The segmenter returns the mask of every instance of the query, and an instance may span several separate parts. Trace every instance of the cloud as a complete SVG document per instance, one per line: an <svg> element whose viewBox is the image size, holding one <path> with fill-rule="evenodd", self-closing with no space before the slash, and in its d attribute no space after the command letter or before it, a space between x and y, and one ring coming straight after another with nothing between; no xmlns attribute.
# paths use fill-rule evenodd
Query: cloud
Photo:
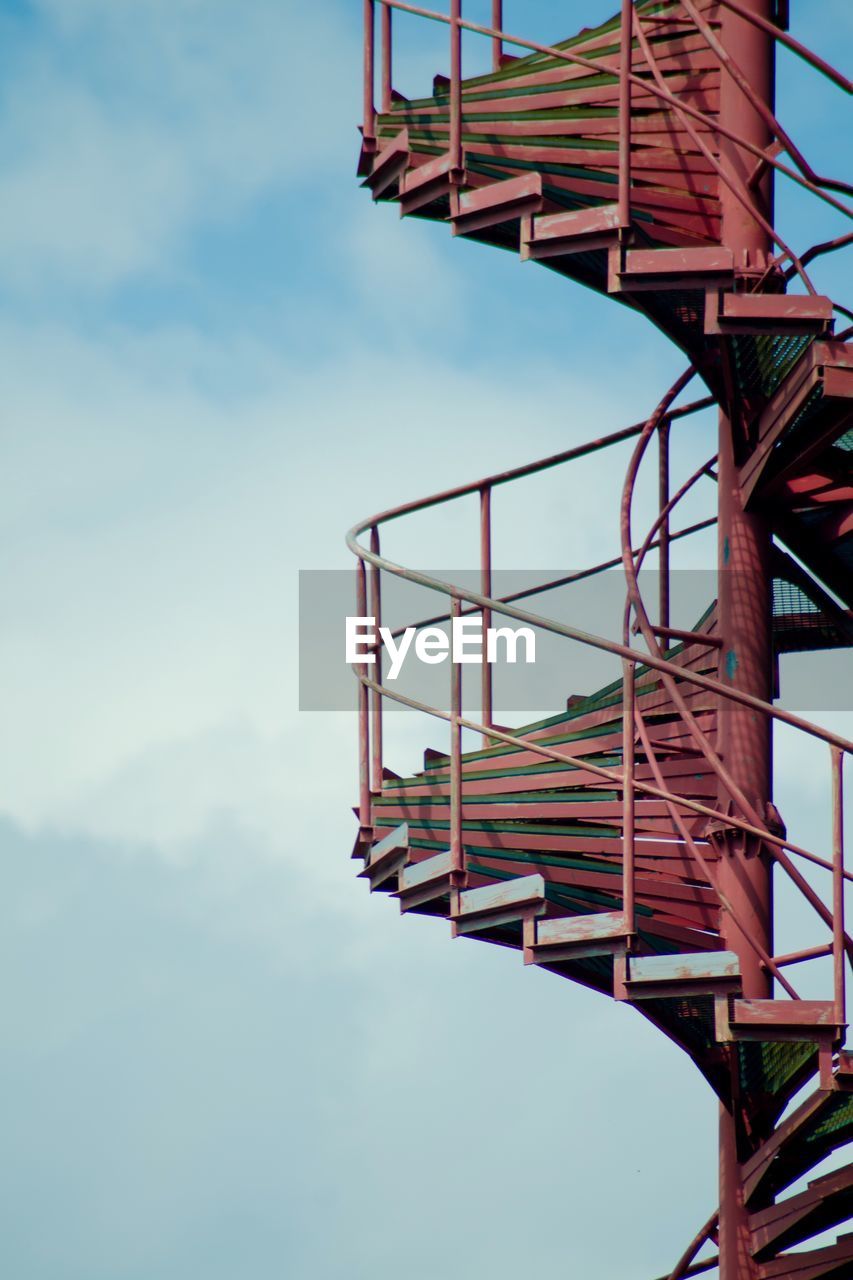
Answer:
<svg viewBox="0 0 853 1280"><path fill-rule="evenodd" d="M566 1264L616 1280L630 1263L653 1273L672 1262L674 1224L686 1241L714 1195L712 1159L715 1103L689 1063L639 1017L521 965L518 955L447 940L446 925L400 918L359 892L359 919L341 910L342 891L314 904L299 867L270 857L252 831L219 822L183 866L46 829L30 837L0 822L5 1050L0 1067L0 1088L9 1101L0 1215L7 1268L36 1280L62 1274L72 1280L171 1280L201 1269L214 1280L287 1274L300 1280L393 1279L407 1250L413 1277L462 1280L476 1270L470 1223L488 1219L502 1224L485 1248L492 1274L507 1280L529 1264L532 1230L542 1265ZM611 1199L600 1197L603 1184L638 1213L634 1230L600 1250ZM638 1107L622 1086L629 1066L635 1087L652 1088L663 1070L668 1085L666 1116ZM659 1221L658 1160L668 1157L681 1172L669 1190L667 1221ZM572 1202L572 1241L563 1232L567 1196ZM613 1056L601 1048L615 1035L621 1051ZM686 1142L693 1154L688 1166L678 1159Z"/></svg>
<svg viewBox="0 0 853 1280"><path fill-rule="evenodd" d="M44 0L5 17L0 138L0 227L8 252L0 277L4 470L0 526L0 660L5 668L0 926L6 1038L0 1081L9 1114L0 1214L8 1270L31 1280L170 1280L174 1277L397 1280L402 1256L414 1280L466 1280L483 1269L476 1223L498 1223L486 1260L496 1280L539 1268L615 1277L663 1272L714 1204L715 1101L690 1064L639 1016L521 965L516 954L450 941L439 922L403 919L353 878L355 738L348 716L297 716L294 672L296 569L348 565L343 530L364 513L569 446L642 416L682 361L626 313L532 267L515 281L512 257L449 239L443 227L398 226L392 210L375 210L352 182L359 74L357 6L282 5L271 0ZM569 568L614 551L622 458L495 494L496 562ZM409 564L474 562L475 501L388 529L384 549ZM438 726L388 716L389 764L413 767L426 741L441 746ZM684 435L684 471L710 452L708 424ZM400 72L413 80L440 67L427 45ZM803 764L783 743L779 769L799 786ZM625 1238L612 1238L610 1204L627 1205Z"/></svg>
<svg viewBox="0 0 853 1280"><path fill-rule="evenodd" d="M7 288L29 292L67 286L97 293L143 274L160 273L195 227L227 221L266 192L311 183L342 160L342 149L352 137L339 126L340 99L323 92L322 83L346 83L358 61L351 30L330 15L304 5L278 5L262 0L240 7L183 0L170 4L53 3L44 0L40 26L8 26L16 52L4 85L0 134L0 230L6 250L3 279Z"/></svg>

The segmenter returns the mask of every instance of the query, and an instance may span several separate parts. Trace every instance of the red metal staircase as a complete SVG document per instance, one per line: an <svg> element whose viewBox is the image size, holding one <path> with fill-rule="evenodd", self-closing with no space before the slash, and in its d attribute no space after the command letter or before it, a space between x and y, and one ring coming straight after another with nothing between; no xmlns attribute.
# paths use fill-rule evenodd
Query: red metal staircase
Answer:
<svg viewBox="0 0 853 1280"><path fill-rule="evenodd" d="M490 670L483 667L481 720L464 716L460 669L452 668L447 708L426 705L388 688L378 666L359 665L361 783L355 854L372 891L398 899L400 911L446 918L453 934L517 948L526 964L543 967L634 1006L691 1056L720 1099L729 1126L721 1143L721 1207L670 1274L672 1280L711 1269L698 1255L708 1241L718 1241L722 1280L824 1280L853 1276L853 1234L802 1251L803 1245L849 1221L853 1207L853 1163L789 1190L853 1137L853 1059L846 1049L846 972L853 950L844 919L843 763L853 744L774 705L778 654L850 646L853 641L853 350L848 333L835 334L836 303L815 292L806 262L851 240L843 236L797 256L772 225L772 179L778 171L837 212L851 187L814 174L772 112L770 99L744 70L750 55L780 39L849 92L851 84L787 35L783 5L761 0L628 0L612 20L552 47L503 33L498 2L489 28L465 20L458 0L442 15L394 0L365 4L365 111L359 173L376 200L397 202L402 214L448 223L451 233L512 250L646 314L689 356L690 367L647 420L601 441L396 508L360 523L347 539L358 560L357 613L381 618L381 574L393 574L446 595L449 621L468 612L524 622L620 659L623 677L547 718L510 730L494 724ZM626 598L623 634L615 640L557 622L492 593L491 496L496 488L633 436L637 439L624 487L620 527ZM770 734L779 722L830 749L833 847L816 853L791 842L770 795L743 765L752 750L768 769ZM478 592L404 568L379 552L384 522L479 493L481 583ZM690 632L669 626L670 545L717 520L720 524L719 598ZM392 16L396 9L444 22L450 35L449 76L437 75L430 96L409 101L393 88ZM427 751L421 772L401 778L384 767L382 706L389 697L448 723L450 751ZM773 872L788 878L826 929L826 942L783 956L773 954L771 923L754 907ZM667 443L675 422L712 402L721 408L721 452L671 492ZM660 514L638 546L631 532L635 487L650 444L660 442ZM716 517L673 531L671 515L689 491L710 478L719 491ZM832 976L822 999L801 999L788 975L791 965L831 962ZM492 72L462 78L462 32L484 35L492 44ZM639 571L651 551L658 553L662 586L656 612L642 597ZM758 635L752 685L740 671L750 615ZM694 373L705 379L711 397L686 406L677 400ZM747 574L750 614L733 597L729 570ZM375 111L376 7L381 19L381 110ZM480 750L462 752L463 729L484 735ZM753 228L744 240L731 232L735 212ZM811 1091L785 1116L799 1091Z"/></svg>

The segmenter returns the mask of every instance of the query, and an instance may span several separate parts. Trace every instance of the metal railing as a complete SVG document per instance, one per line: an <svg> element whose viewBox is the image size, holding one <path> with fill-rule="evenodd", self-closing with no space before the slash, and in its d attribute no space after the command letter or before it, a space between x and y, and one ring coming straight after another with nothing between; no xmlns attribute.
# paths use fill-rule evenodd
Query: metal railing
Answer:
<svg viewBox="0 0 853 1280"><path fill-rule="evenodd" d="M713 885L715 879L685 820L685 814L699 815L757 839L832 933L828 944L771 957L744 932L763 966L793 999L798 995L783 969L831 954L836 1024L845 1023L845 960L853 964L853 943L845 928L844 887L853 877L844 864L843 761L853 750L851 742L808 721L666 658L660 639L715 645L715 638L676 631L670 626L669 553L671 543L713 523L712 519L672 532L671 512L702 477L713 474L708 462L671 494L668 433L673 422L714 401L675 407L674 402L693 373L688 369L648 420L586 445L385 511L358 524L346 539L357 560L357 610L381 620L381 574L385 572L446 595L448 612L415 624L420 627L478 612L486 629L494 615L511 618L621 659L623 675L623 737L621 770L577 761L530 736L511 733L495 726L491 664L482 663L480 722L462 714L461 666L452 662L449 712L417 701L383 686L380 663L372 679L365 664L359 667L360 823L366 833L374 828L373 798L381 791L383 772L383 700L392 699L450 723L450 842L454 870L464 872L462 729L481 733L484 744L507 744L597 776L621 790L623 801L623 909L630 932L635 926L635 807L638 794L664 802L674 830ZM382 114L387 116L393 107L393 10L449 27L448 164L451 173L464 168L462 37L466 31L490 40L493 71L506 65L506 45L597 74L618 77L617 221L625 229L631 222L633 94L637 89L670 112L719 180L761 226L779 250L750 288L762 289L770 272L788 261L787 278L798 275L809 294L817 293L805 267L810 260L853 243L851 234L813 246L800 256L781 238L758 204L758 178L771 168L849 218L853 209L837 196L853 194L850 184L816 174L772 111L760 99L692 0L679 0L683 22L701 35L720 62L720 74L730 76L765 121L773 141L765 148L732 132L716 117L671 92L656 61L652 41L655 18L629 0L622 0L618 24L619 63L518 37L502 29L502 0L493 0L490 27L464 19L461 0L450 0L449 14L396 0L364 0L364 139L367 150L379 149L375 87L377 70L376 5L380 7L378 63ZM638 439L622 495L622 557L499 599L492 595L492 496L495 489L634 437ZM685 683L746 708L825 744L831 754L832 850L829 859L803 848L767 826L765 816L754 810L692 712L682 692ZM381 555L380 528L389 522L475 493L479 498L479 592L473 592L397 564ZM666 785L637 693L638 668L657 671L673 704L729 803L719 807L673 793ZM520 600L593 575L622 562L628 590L621 643L521 609ZM658 516L643 542L635 549L631 536L631 513L637 478L651 438L658 439ZM720 0L727 9L763 29L849 95L853 83L778 26L749 12L736 0ZM752 183L737 183L702 137L702 128L726 138L757 161ZM658 550L661 571L656 623L652 621L639 589L639 570L652 547ZM816 893L793 859L827 870L832 878L831 906ZM634 766L638 747L646 757L655 781L637 779ZM721 896L721 907L739 927L735 907ZM635 630L643 637L648 653L631 646ZM644 60L646 75L637 74L637 54ZM367 548L358 540L367 532Z"/></svg>
<svg viewBox="0 0 853 1280"><path fill-rule="evenodd" d="M783 968L832 953L837 1024L845 1023L845 957L853 965L853 943L845 928L844 885L853 875L844 865L842 768L844 755L853 753L853 742L785 710L663 657L658 638L661 633L714 647L715 637L679 632L651 623L638 586L637 574L658 529L689 490L710 468L706 462L663 504L654 525L639 548L622 549L628 584L626 619L636 610L649 653L631 647L626 634L621 644L521 608L507 597L495 598L402 566L380 554L379 530L385 523L477 493L481 495L480 539L482 562L491 574L491 503L481 502L493 489L566 463L635 436L639 438L622 497L629 512L644 451L650 439L673 421L707 407L708 399L678 408L671 403L687 381L687 374L669 392L650 419L592 443L382 512L356 525L346 539L357 560L357 609L381 620L380 574L384 572L446 595L449 612L411 624L418 628L461 616L463 602L482 615L507 617L623 659L623 766L615 769L576 759L530 736L509 732L492 724L491 667L483 662L482 717L478 722L462 715L461 665L452 662L449 711L412 699L382 684L380 665L372 679L365 663L358 666L361 782L359 821L364 833L374 829L373 797L381 793L383 776L383 698L394 701L447 722L450 729L450 824L454 870L463 871L462 822L463 810L462 729L480 733L487 744L512 746L601 778L623 793L623 907L628 931L633 933L636 896L634 810L636 795L663 800L671 817L674 835L684 843L712 886L716 879L685 821L686 812L726 826L758 839L833 934L829 946L775 958L751 941L761 963L792 999L799 997ZM685 683L703 689L825 743L832 755L833 849L828 859L767 828L763 817L752 810L687 705L679 687ZM665 783L636 691L637 669L658 671L670 697L727 796L737 804L740 814L675 793ZM827 906L796 866L791 855L832 874L832 906ZM633 766L638 743L652 770L654 783L636 778ZM566 580L558 578L526 590L523 595L541 594ZM743 925L734 906L722 896L719 903L737 927ZM569 577L569 581L598 572L612 561ZM671 541L695 531L693 527L673 533ZM358 541L367 532L369 547Z"/></svg>
<svg viewBox="0 0 853 1280"><path fill-rule="evenodd" d="M450 27L449 82L449 167L452 173L463 171L463 114L462 35L465 31L485 37L492 42L494 69L501 69L505 44L562 61L595 74L618 75L619 131L617 204L619 226L629 227L632 183L632 91L637 88L673 112L688 136L722 183L766 233L779 250L753 288L760 288L770 271L788 261L810 295L818 293L806 269L805 260L819 245L800 256L785 242L759 206L757 177L769 167L851 219L853 208L830 193L834 191L853 197L853 185L836 178L821 176L814 171L774 113L763 102L691 0L678 0L686 16L721 61L721 73L731 76L750 103L764 117L774 141L764 148L732 131L716 117L669 91L656 61L646 28L656 22L631 0L622 0L619 32L620 56L615 73L612 63L519 36L502 29L502 0L493 0L491 27L464 19L461 0L450 0L449 14L397 0L364 0L364 79L362 132L367 148L375 150L378 144L375 98L376 50L375 9L378 4L381 12L380 69L382 115L391 112L393 65L392 14L395 10ZM849 95L853 92L853 82L777 25L743 8L736 0L720 0L725 7L768 33ZM710 129L755 158L757 165L751 181L744 186L731 175L699 133L696 126ZM652 75L651 81L632 70L635 46L643 56ZM849 243L849 237L838 237L832 247L839 248ZM791 157L793 167L778 158L783 151Z"/></svg>

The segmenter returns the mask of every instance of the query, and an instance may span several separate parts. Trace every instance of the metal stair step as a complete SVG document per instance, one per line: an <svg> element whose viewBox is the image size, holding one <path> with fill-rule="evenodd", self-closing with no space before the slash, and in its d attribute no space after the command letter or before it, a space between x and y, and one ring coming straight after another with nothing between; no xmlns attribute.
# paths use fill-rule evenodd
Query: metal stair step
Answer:
<svg viewBox="0 0 853 1280"><path fill-rule="evenodd" d="M407 823L402 823L380 840L371 846L364 869L358 873L360 878L365 878L369 880L371 892L375 891L397 876L407 860L409 845L409 827Z"/></svg>
<svg viewBox="0 0 853 1280"><path fill-rule="evenodd" d="M832 1152L853 1139L853 1100L837 1090L818 1088L795 1109L742 1165L742 1175L745 1199L748 1207L768 1203L799 1178L822 1162Z"/></svg>
<svg viewBox="0 0 853 1280"><path fill-rule="evenodd" d="M752 1254L761 1257L801 1243L821 1232L848 1221L853 1207L853 1163L809 1183L805 1190L766 1208L750 1215L749 1225L752 1238Z"/></svg>
<svg viewBox="0 0 853 1280"><path fill-rule="evenodd" d="M449 849L419 861L407 863L399 872L397 896L400 900L401 912L409 911L449 892L452 884L453 872L453 855Z"/></svg>
<svg viewBox="0 0 853 1280"><path fill-rule="evenodd" d="M734 278L734 258L731 250L721 246L706 248L628 249L617 248L612 252L608 276L608 293L654 291L670 287L680 289L702 289L712 284L719 285Z"/></svg>
<svg viewBox="0 0 853 1280"><path fill-rule="evenodd" d="M755 431L755 446L740 470L739 482L746 502L769 473L770 482L777 482L796 471L801 473L825 449L849 430L853 392L853 343L830 341L815 341L787 375L758 418Z"/></svg>
<svg viewBox="0 0 853 1280"><path fill-rule="evenodd" d="M616 203L600 206L532 217L522 228L521 255L522 260L543 260L548 258L609 247L616 242L620 228L619 211Z"/></svg>
<svg viewBox="0 0 853 1280"><path fill-rule="evenodd" d="M834 1039L838 1033L835 1007L833 1001L754 999L734 1000L730 1018L730 1028L734 1039L764 1040L817 1039L821 1040Z"/></svg>
<svg viewBox="0 0 853 1280"><path fill-rule="evenodd" d="M740 962L737 954L727 951L700 953L629 957L625 982L626 995L629 1000L733 992L741 988Z"/></svg>
<svg viewBox="0 0 853 1280"><path fill-rule="evenodd" d="M411 153L408 130L404 129L373 156L370 170L361 185L371 191L374 201L384 195L389 199L396 193L403 176L411 161ZM390 193L390 187L395 187L394 191Z"/></svg>
<svg viewBox="0 0 853 1280"><path fill-rule="evenodd" d="M452 235L465 235L505 222L538 213L543 205L543 188L542 175L537 172L530 172L519 177L494 182L479 188L460 192L452 219Z"/></svg>
<svg viewBox="0 0 853 1280"><path fill-rule="evenodd" d="M705 322L705 334L767 334L791 336L818 333L827 329L833 317L833 302L829 297L779 294L743 294L712 290L709 294Z"/></svg>
<svg viewBox="0 0 853 1280"><path fill-rule="evenodd" d="M539 873L463 891L459 895L458 908L453 916L454 935L480 932L487 928L521 921L544 912L546 907L544 878Z"/></svg>
<svg viewBox="0 0 853 1280"><path fill-rule="evenodd" d="M630 935L626 918L623 912L599 912L580 916L537 919L534 924L529 945L525 946L524 963L554 963L562 960L623 953Z"/></svg>
<svg viewBox="0 0 853 1280"><path fill-rule="evenodd" d="M853 1270L853 1232L839 1237L835 1244L808 1251L787 1253L761 1264L758 1271L759 1280L823 1280L831 1277L835 1280L841 1280L842 1276L849 1276Z"/></svg>
<svg viewBox="0 0 853 1280"><path fill-rule="evenodd" d="M403 217L414 213L444 196L449 196L451 188L466 185L466 176L464 172L455 167L450 153L444 153L415 168L408 168L400 183L399 201Z"/></svg>

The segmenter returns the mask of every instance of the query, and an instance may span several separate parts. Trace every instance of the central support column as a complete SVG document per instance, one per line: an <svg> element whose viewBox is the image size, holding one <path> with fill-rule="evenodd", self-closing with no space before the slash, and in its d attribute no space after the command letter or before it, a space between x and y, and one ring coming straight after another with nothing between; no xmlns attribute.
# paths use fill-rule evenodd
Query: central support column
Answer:
<svg viewBox="0 0 853 1280"><path fill-rule="evenodd" d="M772 691L770 533L761 517L743 510L737 468L745 430L735 411L733 420L721 411L719 424L718 565L721 680L732 687L768 700ZM720 887L736 909L742 930L723 914L725 946L739 955L746 997L767 998L773 987L746 935L772 955L772 887L769 861L756 843L731 830L721 834ZM764 717L723 700L719 715L720 752L732 779L763 820L771 798L771 725ZM747 1215L743 1200L739 1165L741 1157L737 1104L733 1111L720 1107L720 1280L753 1280L758 1271L751 1257ZM774 45L773 38L729 10L721 8L721 41L762 100L772 107L774 96ZM739 200L721 183L722 241L733 253L737 270L760 268L773 248L767 235ZM720 122L733 132L763 148L770 144L767 125L730 75L722 71ZM749 190L757 162L754 156L721 136L720 160L743 192L756 199L763 215L772 222L772 168ZM773 18L774 0L741 0L745 8L766 19ZM722 808L731 802L721 793ZM737 1089L737 1072L733 1070L733 1088Z"/></svg>

